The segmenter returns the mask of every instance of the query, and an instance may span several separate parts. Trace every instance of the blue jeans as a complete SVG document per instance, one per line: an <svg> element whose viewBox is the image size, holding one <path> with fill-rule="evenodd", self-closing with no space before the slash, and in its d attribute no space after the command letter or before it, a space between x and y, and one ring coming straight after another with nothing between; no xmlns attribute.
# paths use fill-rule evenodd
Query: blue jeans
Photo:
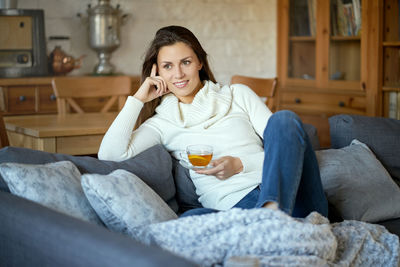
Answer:
<svg viewBox="0 0 400 267"><path fill-rule="evenodd" d="M246 209L262 207L265 203L273 201L279 205L279 209L294 217L303 218L313 211L317 211L326 217L328 216L328 203L323 190L320 175L318 164L315 154L307 134L300 119L295 113L286 110L274 113L269 120L263 135L265 156L264 160L262 178L262 183L248 194L233 207ZM206 208L197 208L184 212L181 217L217 212L217 210Z"/></svg>

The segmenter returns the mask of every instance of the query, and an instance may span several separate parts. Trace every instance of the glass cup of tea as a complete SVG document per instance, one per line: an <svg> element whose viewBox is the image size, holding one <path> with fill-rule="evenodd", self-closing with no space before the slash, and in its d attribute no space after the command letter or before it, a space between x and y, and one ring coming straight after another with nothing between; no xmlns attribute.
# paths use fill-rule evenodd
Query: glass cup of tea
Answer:
<svg viewBox="0 0 400 267"><path fill-rule="evenodd" d="M190 145L186 147L186 153L188 161L196 168L206 168L210 162L212 158L213 154L213 147L208 145L198 144L196 145Z"/></svg>

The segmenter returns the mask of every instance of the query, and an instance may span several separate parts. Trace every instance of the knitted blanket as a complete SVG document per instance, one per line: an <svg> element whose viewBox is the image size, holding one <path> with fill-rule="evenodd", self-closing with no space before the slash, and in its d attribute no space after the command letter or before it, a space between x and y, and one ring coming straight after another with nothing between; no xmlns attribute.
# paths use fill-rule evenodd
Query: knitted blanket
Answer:
<svg viewBox="0 0 400 267"><path fill-rule="evenodd" d="M197 216L192 216L131 229L130 235L136 239L148 245L155 245L193 261L202 266L222 266L233 260L250 259L253 266L399 266L399 238L395 235L391 234L382 226L356 221L345 221L340 223L330 224L326 218L315 212L304 219L295 219L282 212L268 209L254 209L246 210L235 208L227 211Z"/></svg>

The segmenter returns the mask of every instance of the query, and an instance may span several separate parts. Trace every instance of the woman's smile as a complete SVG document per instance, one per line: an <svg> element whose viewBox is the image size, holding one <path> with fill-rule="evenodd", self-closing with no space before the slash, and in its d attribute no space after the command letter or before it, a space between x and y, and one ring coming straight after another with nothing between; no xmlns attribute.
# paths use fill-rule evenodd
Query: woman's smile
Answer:
<svg viewBox="0 0 400 267"><path fill-rule="evenodd" d="M175 87L179 88L183 88L190 82L187 80L183 81L172 83L176 86Z"/></svg>

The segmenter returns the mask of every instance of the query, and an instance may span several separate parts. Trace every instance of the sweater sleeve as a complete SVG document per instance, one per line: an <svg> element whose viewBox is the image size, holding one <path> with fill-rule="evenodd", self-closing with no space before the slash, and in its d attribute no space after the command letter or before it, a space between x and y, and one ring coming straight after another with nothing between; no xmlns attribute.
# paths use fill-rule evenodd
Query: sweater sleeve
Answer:
<svg viewBox="0 0 400 267"><path fill-rule="evenodd" d="M142 125L134 131L133 130L143 105L141 101L132 96L129 96L126 101L125 105L111 125L103 138L99 150L98 155L98 159L105 160L121 161L132 157L147 149L154 145L161 143L161 135L153 128Z"/></svg>
<svg viewBox="0 0 400 267"><path fill-rule="evenodd" d="M235 101L239 104L248 115L253 128L257 134L261 139L263 138L264 128L265 130L268 121L272 114L272 113L258 95L248 87L240 84L236 84L232 85L232 89ZM262 169L262 161L259 160L264 158L264 152L259 152L257 153L248 155L240 157L243 167L243 172L249 172Z"/></svg>

